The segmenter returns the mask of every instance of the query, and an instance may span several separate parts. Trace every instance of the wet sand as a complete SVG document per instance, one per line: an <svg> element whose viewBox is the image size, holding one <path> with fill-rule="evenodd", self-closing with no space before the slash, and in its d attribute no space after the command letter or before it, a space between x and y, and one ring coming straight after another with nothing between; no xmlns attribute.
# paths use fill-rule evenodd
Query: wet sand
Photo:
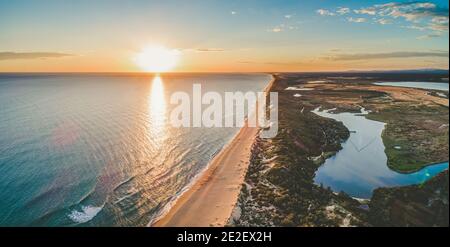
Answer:
<svg viewBox="0 0 450 247"><path fill-rule="evenodd" d="M155 223L153 226L224 226L230 216L238 197L240 190L247 168L253 142L258 130L257 128L244 126L230 144L213 159L209 167L195 184L178 199L168 213Z"/></svg>

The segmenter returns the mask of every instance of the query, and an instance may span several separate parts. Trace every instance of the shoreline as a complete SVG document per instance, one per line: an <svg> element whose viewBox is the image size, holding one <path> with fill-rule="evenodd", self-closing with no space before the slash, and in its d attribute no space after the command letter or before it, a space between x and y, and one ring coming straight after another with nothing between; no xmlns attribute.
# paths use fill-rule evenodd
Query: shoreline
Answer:
<svg viewBox="0 0 450 247"><path fill-rule="evenodd" d="M447 161L438 162L428 163L419 168L413 170L403 171L394 169L393 167L389 165L389 161L387 165L388 167L388 168L398 173L403 174L411 174L422 170L428 167L434 166L436 165L440 165L445 163L449 163L449 160L445 160Z"/></svg>
<svg viewBox="0 0 450 247"><path fill-rule="evenodd" d="M252 146L259 131L258 127L249 127L246 122L245 124L232 139L229 143L224 146L216 156L209 162L204 171L200 173L198 179L194 179L192 185L188 187L168 205L169 210L163 210L162 214L151 221L148 225L157 227L172 226L225 226L236 204L249 164ZM268 84L264 89L265 92L269 92L275 82L275 78L272 74L271 79Z"/></svg>

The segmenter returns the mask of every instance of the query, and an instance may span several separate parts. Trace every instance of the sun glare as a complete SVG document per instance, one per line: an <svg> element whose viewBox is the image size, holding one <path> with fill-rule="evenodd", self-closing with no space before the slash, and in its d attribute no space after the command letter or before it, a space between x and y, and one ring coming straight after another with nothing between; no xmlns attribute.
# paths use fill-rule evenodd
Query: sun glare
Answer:
<svg viewBox="0 0 450 247"><path fill-rule="evenodd" d="M148 46L143 49L135 58L135 63L142 69L148 72L166 72L172 70L176 65L178 61L180 52L174 49L168 49L162 46Z"/></svg>

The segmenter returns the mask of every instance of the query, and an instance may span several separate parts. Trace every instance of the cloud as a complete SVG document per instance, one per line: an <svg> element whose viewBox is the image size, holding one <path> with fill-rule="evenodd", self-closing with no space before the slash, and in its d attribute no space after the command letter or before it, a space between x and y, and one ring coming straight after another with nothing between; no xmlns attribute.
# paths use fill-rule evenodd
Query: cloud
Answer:
<svg viewBox="0 0 450 247"><path fill-rule="evenodd" d="M282 32L283 30L283 28L279 27L274 27L274 28L267 30L270 32L279 33L277 32Z"/></svg>
<svg viewBox="0 0 450 247"><path fill-rule="evenodd" d="M344 15L349 13L350 12L350 8L344 7L339 7L336 12L341 15Z"/></svg>
<svg viewBox="0 0 450 247"><path fill-rule="evenodd" d="M367 21L367 19L365 18L358 18L348 17L347 19L349 22L362 23Z"/></svg>
<svg viewBox="0 0 450 247"><path fill-rule="evenodd" d="M296 62L298 61L290 62L266 62L248 61L238 61L238 63L245 64L252 64L269 65L277 65L284 66L301 65L306 65L309 63L301 62Z"/></svg>
<svg viewBox="0 0 450 247"><path fill-rule="evenodd" d="M231 11L230 14L232 15L236 15L237 13L237 11Z"/></svg>
<svg viewBox="0 0 450 247"><path fill-rule="evenodd" d="M402 24L401 27L423 31L444 32L448 32L449 28L449 12L448 8L440 7L431 2L412 1L403 3L393 2L382 4L378 4L358 9L351 10L350 8L342 7L338 7L334 12L326 9L320 9L315 12L323 16L348 15L354 13L360 16L349 16L346 21L360 23L369 21L360 15L368 15L373 16L372 20L376 23L383 25L392 24L397 20L402 20L410 24Z"/></svg>
<svg viewBox="0 0 450 247"><path fill-rule="evenodd" d="M38 59L55 58L59 58L63 57L74 56L73 54L69 54L56 52L0 52L0 60L4 60L25 59Z"/></svg>
<svg viewBox="0 0 450 247"><path fill-rule="evenodd" d="M206 47L208 48L178 48L177 50L184 52L204 53L211 52L224 52L228 50L221 48L210 48Z"/></svg>
<svg viewBox="0 0 450 247"><path fill-rule="evenodd" d="M283 23L267 30L269 32L277 33L287 31L297 30L299 29L298 25L292 25Z"/></svg>
<svg viewBox="0 0 450 247"><path fill-rule="evenodd" d="M394 22L390 19L380 18L381 19L376 19L375 22L380 24L383 25L391 24Z"/></svg>
<svg viewBox="0 0 450 247"><path fill-rule="evenodd" d="M443 16L436 16L438 17L433 17L432 21L433 23L442 24L449 24L449 19L447 15L447 17Z"/></svg>
<svg viewBox="0 0 450 247"><path fill-rule="evenodd" d="M287 27L286 24L283 23L281 24L269 29L269 30L267 31L276 33L283 32L286 28ZM289 26L288 28L290 29Z"/></svg>
<svg viewBox="0 0 450 247"><path fill-rule="evenodd" d="M316 11L319 15L324 16L334 16L335 14L335 13L328 11L330 10L323 9L319 9Z"/></svg>
<svg viewBox="0 0 450 247"><path fill-rule="evenodd" d="M294 16L292 14L288 14L284 16L286 19L290 19Z"/></svg>
<svg viewBox="0 0 450 247"><path fill-rule="evenodd" d="M218 48L199 48L195 49L195 51L200 52L224 52L225 50L226 49Z"/></svg>
<svg viewBox="0 0 450 247"><path fill-rule="evenodd" d="M441 17L446 14L448 16L448 12L446 13L442 9L438 8L435 4L429 3L416 3L394 3L382 5L378 5L378 12L380 15L391 16L395 18L402 17L409 21L414 21L422 18L431 17Z"/></svg>
<svg viewBox="0 0 450 247"><path fill-rule="evenodd" d="M440 37L443 35L440 33L435 33L433 34L429 34L417 37L417 39L421 40L435 38Z"/></svg>
<svg viewBox="0 0 450 247"><path fill-rule="evenodd" d="M448 31L449 17L449 12L448 8L442 8L431 2L412 2L400 3L390 2L392 3L380 4L369 7L353 11L358 14L376 15L383 18L385 20L389 20L386 18L392 18L390 21L401 18L408 22L414 23L417 27L417 24L422 24L422 30L444 31ZM379 22L377 23L384 24Z"/></svg>
<svg viewBox="0 0 450 247"><path fill-rule="evenodd" d="M426 26L414 24L413 25L405 26L401 26L404 28L412 29L421 31L425 31L427 28Z"/></svg>
<svg viewBox="0 0 450 247"><path fill-rule="evenodd" d="M449 57L449 51L433 51L431 52L398 52L376 53L371 53L349 54L340 54L332 55L325 58L336 61L343 61L366 60L381 59L398 58L402 58L425 57Z"/></svg>
<svg viewBox="0 0 450 247"><path fill-rule="evenodd" d="M427 28L434 31L440 31L444 32L449 30L448 22L447 24L435 23L430 23Z"/></svg>
<svg viewBox="0 0 450 247"><path fill-rule="evenodd" d="M376 9L373 7L369 7L367 8L363 8L358 10L354 10L355 13L360 14L375 15L376 15Z"/></svg>

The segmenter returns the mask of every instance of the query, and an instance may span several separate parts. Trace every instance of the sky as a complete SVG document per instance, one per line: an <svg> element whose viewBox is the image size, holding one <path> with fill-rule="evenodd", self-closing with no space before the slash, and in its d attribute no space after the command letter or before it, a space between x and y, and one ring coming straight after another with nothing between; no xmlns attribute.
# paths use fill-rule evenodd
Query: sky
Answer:
<svg viewBox="0 0 450 247"><path fill-rule="evenodd" d="M449 69L448 0L418 1L303 0L173 0L157 1L131 0L127 1L111 0L38 0L0 0L0 72L134 72L143 71L133 59L148 45L160 45L179 53L179 61L172 71L183 72L264 72L374 70L413 69L434 68Z"/></svg>

